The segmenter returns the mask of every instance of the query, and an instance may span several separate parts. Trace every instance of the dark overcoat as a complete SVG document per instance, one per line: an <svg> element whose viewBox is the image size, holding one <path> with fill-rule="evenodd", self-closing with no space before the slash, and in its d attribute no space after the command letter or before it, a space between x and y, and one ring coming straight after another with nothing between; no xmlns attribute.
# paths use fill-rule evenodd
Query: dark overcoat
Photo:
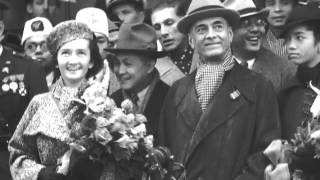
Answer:
<svg viewBox="0 0 320 180"><path fill-rule="evenodd" d="M278 56L269 50L264 48L261 48L258 53L254 64L253 65L252 70L258 73L261 73L266 79L270 80L274 87L277 93L282 89L288 86L289 81L291 80L296 72L297 66L292 63L288 60L279 56Z"/></svg>
<svg viewBox="0 0 320 180"><path fill-rule="evenodd" d="M243 67L236 63L232 70L226 72L223 82L206 110L202 113L195 89L195 72L176 82L169 91L163 106L163 110L160 118L159 135L160 145L164 145L170 148L178 161L183 162L186 168L187 180L230 180L234 179L253 180L263 179L263 171L268 161L262 152L272 140L280 137L280 128L277 99L271 84L260 75Z"/></svg>

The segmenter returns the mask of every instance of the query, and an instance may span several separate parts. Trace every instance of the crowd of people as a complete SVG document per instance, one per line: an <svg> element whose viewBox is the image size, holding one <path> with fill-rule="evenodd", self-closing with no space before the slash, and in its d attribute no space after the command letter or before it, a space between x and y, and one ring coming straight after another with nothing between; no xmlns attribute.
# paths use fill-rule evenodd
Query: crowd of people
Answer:
<svg viewBox="0 0 320 180"><path fill-rule="evenodd" d="M121 179L117 174L117 169L111 169L89 159L82 161L67 175L57 173L57 160L69 149L68 142L71 130L69 112L72 99L76 96L83 84L90 83L99 83L119 107L124 99L131 99L135 112L145 115L147 119L146 127L147 133L154 135L154 144L167 147L172 153L177 161L184 165L185 171L180 179L197 180L320 180L320 160L314 157L314 152L292 152L289 162L283 158L285 144L296 138L297 127L303 126L309 117L320 121L320 2L312 0L156 0L150 9L146 9L146 0L115 0L97 1L96 7L89 7L79 10L73 19L60 22L52 22L52 14L60 2L56 0L26 0L26 9L28 18L22 31L15 34L21 38L17 44L11 45L6 36L2 13L8 9L7 1L0 0L0 177L4 180L70 180ZM320 142L320 135L314 140Z"/></svg>

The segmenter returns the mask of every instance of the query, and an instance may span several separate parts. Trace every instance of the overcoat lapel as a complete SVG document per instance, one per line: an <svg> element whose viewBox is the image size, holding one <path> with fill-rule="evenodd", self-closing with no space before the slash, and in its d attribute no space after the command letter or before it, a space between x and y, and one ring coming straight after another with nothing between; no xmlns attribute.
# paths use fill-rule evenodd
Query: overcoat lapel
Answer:
<svg viewBox="0 0 320 180"><path fill-rule="evenodd" d="M187 75L186 83L181 86L181 91L179 91L178 97L175 98L179 99L174 102L177 102L176 106L178 107L177 111L179 119L182 119L187 125L190 129L194 130L199 119L202 113L200 104L197 97L194 82L196 71L194 72L188 76Z"/></svg>
<svg viewBox="0 0 320 180"><path fill-rule="evenodd" d="M218 90L213 99L201 116L199 121L196 126L194 133L189 143L188 149L184 161L187 165L188 160L199 144L203 140L210 134L218 127L234 116L239 109L245 104L245 99L240 92L247 91L245 94L249 94L245 86L242 87L241 82L244 82L241 76L244 76L238 71L243 71L239 65L235 65L234 67L224 81L224 82ZM235 93L237 91L239 92L239 96L235 98L231 98L231 93Z"/></svg>

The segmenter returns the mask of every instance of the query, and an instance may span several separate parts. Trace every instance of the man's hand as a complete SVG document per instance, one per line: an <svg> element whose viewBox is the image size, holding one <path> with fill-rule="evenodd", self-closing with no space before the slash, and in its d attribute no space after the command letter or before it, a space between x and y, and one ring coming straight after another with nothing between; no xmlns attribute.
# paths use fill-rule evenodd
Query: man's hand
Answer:
<svg viewBox="0 0 320 180"><path fill-rule="evenodd" d="M290 180L290 174L289 170L288 165L287 163L280 163L282 164L278 164L273 170L273 166L271 164L266 167L265 170L265 180Z"/></svg>

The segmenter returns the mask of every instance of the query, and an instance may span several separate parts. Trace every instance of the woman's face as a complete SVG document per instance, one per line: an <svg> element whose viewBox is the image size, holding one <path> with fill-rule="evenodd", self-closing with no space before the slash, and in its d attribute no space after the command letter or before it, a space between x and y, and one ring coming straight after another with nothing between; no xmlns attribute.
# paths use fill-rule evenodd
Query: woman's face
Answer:
<svg viewBox="0 0 320 180"><path fill-rule="evenodd" d="M81 81L85 78L87 73L89 69L93 67L93 64L90 59L90 55L89 40L83 39L78 39L69 42L63 45L58 51L57 57L58 65L60 72L65 84L68 86L72 87L76 87L80 85Z"/></svg>

